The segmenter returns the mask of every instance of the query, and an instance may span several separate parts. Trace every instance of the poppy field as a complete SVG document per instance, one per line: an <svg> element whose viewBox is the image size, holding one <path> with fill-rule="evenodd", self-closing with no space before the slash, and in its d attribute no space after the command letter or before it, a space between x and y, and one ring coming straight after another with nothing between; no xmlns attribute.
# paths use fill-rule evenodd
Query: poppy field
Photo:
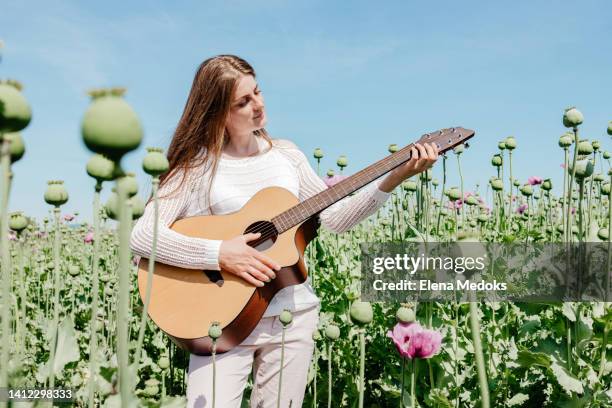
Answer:
<svg viewBox="0 0 612 408"><path fill-rule="evenodd" d="M560 157L563 186L553 193L552 174L535 175L526 180L516 180L511 170L521 162L520 137L503 137L491 162L491 179L476 191L462 176L458 186L447 184L446 173L452 169L461 175L462 159L469 151L459 146L438 161L439 179L430 170L398 186L382 209L350 231L339 235L322 229L306 251L311 283L321 301L320 328L312 334L315 346L304 407L520 407L524 406L601 407L612 406L612 348L610 341L612 310L610 302L433 302L371 303L361 301L360 243L398 241L435 242L608 242L607 271L611 264L612 213L610 152L604 149L612 135L612 124L602 124L602 141L581 139L580 127L585 118L576 107L559 113L561 135L550 137L551 150ZM91 176L92 223L66 210L71 194L59 180L51 180L43 197L51 210L49 218L35 219L21 212L9 212L11 184L23 182L10 168L17 160L27 160L27 127L37 107L30 107L17 81L5 80L0 83L1 201L0 246L2 250L0 387L72 388L75 406L145 406L184 407L188 354L174 345L149 319L138 292L135 261L129 247L131 225L144 212L146 197L141 197L133 170L122 168L121 158L132 150L143 157L143 169L151 178L154 206L159 178L169 166L162 148L139 150L143 131L135 110L123 99L124 88L91 90L91 104L81 118L82 140L94 155L82 168ZM321 174L321 164L329 163L324 146L313 153L313 163L328 186L341 180L351 152L337 160L338 170ZM100 191L115 189L106 203L100 203ZM13 406L44 406L47 402L22 402ZM396 152L397 145L381 146L381 151ZM215 336L223 328L210 327ZM282 318L291 325L290 312ZM248 402L250 384L243 399Z"/></svg>

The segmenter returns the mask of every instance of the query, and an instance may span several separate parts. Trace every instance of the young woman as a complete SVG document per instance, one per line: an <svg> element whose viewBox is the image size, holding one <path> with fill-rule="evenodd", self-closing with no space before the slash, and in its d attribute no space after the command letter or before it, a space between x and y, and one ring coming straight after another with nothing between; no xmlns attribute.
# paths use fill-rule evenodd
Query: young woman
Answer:
<svg viewBox="0 0 612 408"><path fill-rule="evenodd" d="M327 188L311 167L305 155L290 141L270 138L264 127L267 122L263 96L256 81L254 69L241 58L230 55L219 55L203 62L197 72L183 113L168 150L170 168L160 181L159 232L157 244L157 261L184 268L219 270L237 275L252 285L261 287L274 278L279 266L276 261L246 244L258 236L250 233L224 241L187 237L168 228L175 220L196 215L223 214L238 211L257 191L270 186L279 186L289 190L302 201ZM225 408L240 407L244 388L252 370L254 383L251 398L251 407L276 407L280 363L282 326L278 317L284 308L293 312L293 321L286 330L281 407L301 407L313 348L312 334L318 323L319 301L308 281L300 285L284 288L276 294L256 328L241 344L230 351L217 356L216 406ZM353 195L338 202L320 213L321 225L337 234L348 230L382 206L392 190L405 179L431 167L438 157L437 149L431 145L417 145L413 152L413 159ZM212 387L212 357L190 355L187 393L188 407L207 407L211 405ZM132 230L131 248L138 255L149 257L152 243L153 219L153 205L147 205L145 212Z"/></svg>

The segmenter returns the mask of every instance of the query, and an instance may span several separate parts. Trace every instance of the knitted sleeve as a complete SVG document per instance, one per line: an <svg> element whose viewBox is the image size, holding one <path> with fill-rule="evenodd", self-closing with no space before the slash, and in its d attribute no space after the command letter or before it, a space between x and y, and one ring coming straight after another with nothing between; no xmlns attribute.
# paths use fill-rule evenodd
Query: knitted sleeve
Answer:
<svg viewBox="0 0 612 408"><path fill-rule="evenodd" d="M391 194L378 189L381 180L376 180L357 191L354 195L344 198L321 212L319 216L322 226L333 232L340 233L347 231L360 222L377 211L385 202ZM303 153L292 143L288 141L282 141L281 144L295 165L300 183L300 201L304 201L310 197L328 188L324 182L316 173Z"/></svg>
<svg viewBox="0 0 612 408"><path fill-rule="evenodd" d="M190 201L190 193L195 182L193 178L187 177L178 191L174 191L180 183L182 178L182 173L178 172L159 189L158 197L163 197L171 193L168 197L159 199L158 235L156 253L156 260L166 264L191 269L221 270L218 264L219 251L222 241L185 236L170 229L170 225L176 220L184 217ZM147 204L144 214L136 223L131 233L130 247L134 253L146 258L150 257L153 237L154 210L152 201Z"/></svg>

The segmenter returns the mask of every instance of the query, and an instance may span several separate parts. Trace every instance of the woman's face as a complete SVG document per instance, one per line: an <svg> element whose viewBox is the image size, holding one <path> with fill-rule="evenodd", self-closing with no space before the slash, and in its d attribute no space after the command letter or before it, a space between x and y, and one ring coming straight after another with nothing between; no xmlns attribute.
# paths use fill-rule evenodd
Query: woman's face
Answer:
<svg viewBox="0 0 612 408"><path fill-rule="evenodd" d="M264 127L267 121L264 106L264 101L263 96L253 76L249 75L245 75L240 79L233 96L231 104L230 111L226 124L226 128L230 135L249 133Z"/></svg>

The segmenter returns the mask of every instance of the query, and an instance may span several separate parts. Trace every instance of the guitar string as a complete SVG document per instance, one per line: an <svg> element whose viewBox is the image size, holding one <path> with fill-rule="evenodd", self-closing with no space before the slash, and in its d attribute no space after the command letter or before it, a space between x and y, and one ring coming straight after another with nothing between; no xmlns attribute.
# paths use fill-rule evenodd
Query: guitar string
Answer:
<svg viewBox="0 0 612 408"><path fill-rule="evenodd" d="M260 232L261 236L257 239L253 241L250 241L254 247L266 241L276 235L278 231L275 225L271 222L267 222L262 230L256 229L250 232ZM441 151L442 154L451 149L452 147L450 143L447 147ZM383 163L373 165L375 166L370 170L374 170L383 165ZM459 139L455 141L455 145L459 144L461 143L456 143L462 141L462 136ZM443 133L441 133L433 137L434 140L439 137L441 137ZM414 143L410 144L402 149L403 150L410 147L414 145ZM302 204L308 201L308 199L300 203ZM410 160L410 156L407 160L402 162L402 163ZM400 163L398 166L402 164Z"/></svg>

